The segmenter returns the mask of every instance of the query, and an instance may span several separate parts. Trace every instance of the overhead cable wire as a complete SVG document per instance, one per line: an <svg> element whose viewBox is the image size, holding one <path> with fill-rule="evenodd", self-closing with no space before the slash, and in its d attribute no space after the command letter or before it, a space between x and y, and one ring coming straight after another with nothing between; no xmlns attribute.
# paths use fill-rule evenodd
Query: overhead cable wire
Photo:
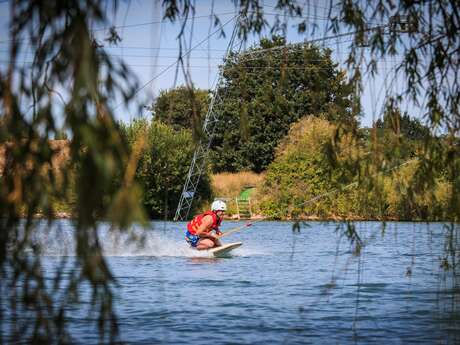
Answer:
<svg viewBox="0 0 460 345"><path fill-rule="evenodd" d="M106 31L108 27L110 28L119 29L133 28L138 27L147 26L155 24L160 24L168 22L168 19L163 19L161 20L157 20L134 24L130 24L114 25L110 26L105 25L99 28L91 29L90 32ZM292 16L292 18L297 19L309 19L325 21L330 20L330 18L307 15L308 16ZM217 13L218 16L235 15L234 12L223 12L221 13ZM274 13L264 12L264 15L271 16L278 16L283 14ZM193 18L197 19L208 18L209 20L209 15L203 15L201 16L196 16ZM7 43L11 42L11 40L0 40L0 44ZM27 39L16 40L19 41L24 41ZM378 25L384 25L383 23ZM367 23L370 24L372 23Z"/></svg>
<svg viewBox="0 0 460 345"><path fill-rule="evenodd" d="M117 26L111 26L116 29L123 28L130 28L144 26L148 26L148 25L165 23L170 19L161 19L163 20L151 21L142 23L134 24L121 25ZM234 15L234 13L232 12L226 12L222 13L217 14L223 16L226 15ZM209 15L204 15L200 16L195 16L195 19L205 18L209 18ZM104 28L98 28L93 30L91 31L102 31L106 29Z"/></svg>
<svg viewBox="0 0 460 345"><path fill-rule="evenodd" d="M145 83L133 93L133 97L134 96L140 92L140 91L146 87L156 79L162 75L171 68L175 66L179 61L179 57L174 63L170 64L164 69L157 74L155 76ZM213 32L193 47L184 53L181 57L185 57L189 55L196 47L198 47L204 43L208 40L215 34L221 31L221 27ZM236 19L240 15L236 15L222 25L222 28L232 21ZM122 102L115 106L114 110L118 108L122 104Z"/></svg>
<svg viewBox="0 0 460 345"><path fill-rule="evenodd" d="M335 67L319 67L313 64L304 64L306 65L288 66L242 66L237 69L242 69L249 70L253 69L260 70L276 70L280 69L297 70L303 70L307 68L311 68L317 70L330 70ZM133 64L127 63L123 64L127 66L150 67L167 67L171 65L165 64L158 64L154 65L150 64ZM394 67L377 66L377 70L390 70L390 71L394 70ZM209 65L190 65L190 68L207 68ZM209 67L216 69L224 66L219 64L220 65L212 65ZM0 63L8 64L10 61L0 60ZM33 61L25 61L25 63L29 65L33 65ZM325 60L313 60L310 62L320 62Z"/></svg>
<svg viewBox="0 0 460 345"><path fill-rule="evenodd" d="M169 19L166 19L151 21L141 23L131 24L114 25L110 26L105 25L99 28L91 29L90 32L94 32L105 31L109 28L120 29L126 29L139 27L152 25L157 24L167 23ZM235 13L233 12L224 12L220 13L216 13L215 15L220 16L233 15L234 17ZM193 18L198 19L209 18L209 15L204 15L200 16L196 16ZM264 15L271 15L269 16L280 15L275 13L264 13ZM311 19L322 20L327 20L327 18L319 18L311 17ZM8 43L12 40L2 40L0 43ZM308 19L307 17L295 17L298 18L303 18ZM18 41L23 41L27 39L17 40Z"/></svg>
<svg viewBox="0 0 460 345"><path fill-rule="evenodd" d="M116 54L112 54L104 54L104 56L115 57L144 58L142 59L152 58L173 59L177 59L177 55L175 56L161 55L146 55ZM208 59L216 61L222 61L222 56L217 57L217 56L212 57L196 56L190 56L190 60L208 60ZM301 62L306 61L317 62L324 61L324 59L305 59L300 57L298 58L290 58L289 61L292 62L300 61ZM26 57L33 58L34 54L32 52L20 54L22 57ZM252 59L246 59L239 62L246 62L255 61L261 58L254 58Z"/></svg>
<svg viewBox="0 0 460 345"><path fill-rule="evenodd" d="M294 48L298 46L301 46L314 43L321 42L342 37L350 36L354 35L363 31L370 31L375 30L386 27L386 23L385 25L381 25L369 28L364 30L354 31L349 32L315 39L307 40L302 42L290 44L282 46L278 46L264 49L260 49L241 53L242 56L247 55L253 55L267 52L272 51L280 50L288 48Z"/></svg>
<svg viewBox="0 0 460 345"><path fill-rule="evenodd" d="M113 52L115 53L105 52L104 51L104 55L115 57L120 57L143 58L147 58L156 57L168 59L168 58L173 59L177 59L177 55L171 56L165 55L161 55L153 54L155 55L147 54L128 54ZM163 48L157 47L159 48L137 47L124 47L120 46L119 49L142 49L146 50L150 49L157 50L173 50L177 52L178 48ZM190 56L190 59L208 59L208 56ZM222 60L222 55L216 55L209 58L216 60ZM251 59L245 57L244 61L249 61L258 59L260 58L255 57ZM344 41L337 41L341 44L352 42L352 40L346 40ZM9 53L9 50L5 49L0 49L0 53ZM23 53L20 55L34 55L34 52L28 52L27 53ZM203 49L194 49L194 51L206 51ZM227 51L223 49L221 50L217 49L213 49L216 51ZM108 48L116 48L114 47L105 47L104 50ZM281 47L286 47L285 45Z"/></svg>
<svg viewBox="0 0 460 345"><path fill-rule="evenodd" d="M137 27L146 26L154 24L159 24L164 23L168 21L168 19L164 19L160 20L152 21L141 23L136 24L132 24L114 25L108 27L110 28L121 29ZM107 24L103 27L92 29L91 28L90 32L96 32L103 31L107 30ZM233 12L222 12L224 13L220 13L217 15L223 16L227 15L231 15L235 16ZM195 19L198 18L209 18L209 15L205 15L201 16L196 16ZM2 43L7 43L11 42L11 39L7 40L4 40L0 41L0 45ZM21 39L19 40L15 40L18 41L24 41L28 39Z"/></svg>
<svg viewBox="0 0 460 345"><path fill-rule="evenodd" d="M143 58L141 57L148 58L155 57L176 59L178 55L171 56L165 55L161 55L153 54L155 55L147 54L124 54L122 51L120 55L118 52L104 52L104 55L115 57L124 57ZM162 50L177 51L178 48L146 47L136 47L118 46L116 47L104 47L104 50L111 49L118 49L122 50L126 49L147 50ZM208 56L191 56L190 59L208 59ZM349 43L353 41L353 39L349 39L347 40L334 42L336 43L343 44ZM222 55L216 55L210 58L215 59L222 60ZM9 49L0 49L0 53L9 53ZM210 49L213 51L225 52L227 49ZM194 49L194 53L195 52L207 51L207 49ZM26 53L22 53L23 54L34 55L33 51ZM245 61L250 61L253 59L245 58L244 62ZM286 45L280 47L286 48ZM253 58L254 60L259 58Z"/></svg>
<svg viewBox="0 0 460 345"><path fill-rule="evenodd" d="M117 25L111 26L116 29L121 28L131 28L151 25L154 24L158 24L167 22L170 19L162 19L164 20L156 21L151 21L142 23L132 24L121 25ZM325 20L329 20L329 18L322 17L308 16L296 16L293 18L306 19ZM221 13L216 13L217 16L234 15L235 15L234 12L225 12ZM264 12L264 16L265 15L273 16L280 15L282 14L274 13ZM195 19L209 18L209 15L203 15L201 16L195 16ZM107 29L105 28L97 28L92 30L93 31L102 31ZM247 13L250 14L250 12Z"/></svg>

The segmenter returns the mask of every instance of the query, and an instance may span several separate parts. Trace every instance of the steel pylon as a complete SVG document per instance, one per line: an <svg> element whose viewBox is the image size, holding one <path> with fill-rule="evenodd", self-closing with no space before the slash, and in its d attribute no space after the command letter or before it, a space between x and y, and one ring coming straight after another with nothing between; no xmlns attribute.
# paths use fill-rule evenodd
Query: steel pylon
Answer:
<svg viewBox="0 0 460 345"><path fill-rule="evenodd" d="M239 52L241 48L242 40L237 40L241 17L237 17L234 29L227 48L222 66L219 71L218 77L213 89L210 104L202 127L203 137L198 144L193 156L174 219L174 221L185 220L187 219L194 199L201 176L206 167L206 161L220 115L219 106L225 96L221 94L220 89L223 79L223 74L226 61L232 52Z"/></svg>

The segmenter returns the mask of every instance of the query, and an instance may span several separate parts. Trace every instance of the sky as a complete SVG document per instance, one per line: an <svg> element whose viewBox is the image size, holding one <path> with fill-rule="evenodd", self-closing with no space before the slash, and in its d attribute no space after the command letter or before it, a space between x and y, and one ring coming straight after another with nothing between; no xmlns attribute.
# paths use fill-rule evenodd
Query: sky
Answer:
<svg viewBox="0 0 460 345"><path fill-rule="evenodd" d="M130 68L139 81L139 86L135 100L140 105L150 105L162 90L168 89L184 84L184 79L180 71L176 79L176 63L179 50L179 43L177 39L180 28L179 22L173 24L166 20L162 20L163 14L162 1L133 0L121 1L118 9L115 13L109 8L107 12L109 23L103 27L95 25L92 29L96 38L103 42L110 26L115 25L122 40L116 47L105 44L105 49L111 56L122 59ZM186 28L186 34L190 43L190 72L195 86L204 89L213 89L219 72L218 66L222 63L235 24L236 10L231 0L214 1L214 9L211 0L197 0L195 18L192 29L191 22ZM398 57L388 60L380 60L378 66L379 75L373 79L366 76L364 80L364 91L362 96L363 114L361 125L365 127L371 126L381 113L386 92L401 92L402 83L399 76L395 77L393 71ZM333 35L326 32L328 9L324 0L309 1L310 7L304 10L303 15L309 25L305 34L299 34L295 25L296 21L288 21L287 40L291 44ZM6 66L8 59L7 50L9 10L8 1L0 1L0 68ZM350 36L337 39L326 40L317 44L333 49L333 59L346 71L345 61L350 43ZM138 117L150 115L146 110L139 112L135 105L127 109L120 105L120 100L115 99L112 103L117 119L128 122ZM264 1L264 12L268 21L272 22L278 12L275 8L276 1ZM218 28L211 26L210 15L212 10L220 19L227 37L220 37ZM259 36L252 36L242 46L242 50L257 43L261 37L268 37L270 32L264 32ZM25 64L33 61L29 50L20 57ZM405 103L402 110L407 110L415 116L419 115ZM313 30L313 23L318 26Z"/></svg>

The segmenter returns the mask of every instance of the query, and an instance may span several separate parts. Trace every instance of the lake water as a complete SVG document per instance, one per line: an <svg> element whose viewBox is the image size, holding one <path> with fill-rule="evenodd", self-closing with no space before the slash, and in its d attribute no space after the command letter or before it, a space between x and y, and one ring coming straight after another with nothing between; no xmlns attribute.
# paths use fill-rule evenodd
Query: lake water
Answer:
<svg viewBox="0 0 460 345"><path fill-rule="evenodd" d="M148 232L143 250L107 235L107 225L101 224L101 233L110 265L119 285L116 304L122 340L130 344L422 344L455 344L460 342L459 319L451 320L452 297L451 282L440 267L440 258L443 254L446 231L441 224L401 223L387 223L383 237L381 222L357 222L356 228L362 240L367 243L359 257L354 256L349 242L336 227L341 223L329 222L310 222L298 232L293 232L291 222L260 222L226 238L225 242L243 241L244 245L236 250L231 258L215 259L189 249L183 238L184 223L154 222ZM45 239L47 259L50 264L67 250L72 250L72 224L67 221L60 221L59 237L50 233ZM78 343L89 344L98 342L96 327L80 317L70 319L71 331ZM244 223L224 222L223 231Z"/></svg>

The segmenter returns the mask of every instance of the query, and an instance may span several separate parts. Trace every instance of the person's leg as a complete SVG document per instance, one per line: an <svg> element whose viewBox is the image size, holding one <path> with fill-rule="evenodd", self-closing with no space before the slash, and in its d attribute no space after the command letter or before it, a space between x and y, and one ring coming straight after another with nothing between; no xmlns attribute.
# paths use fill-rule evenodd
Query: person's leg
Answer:
<svg viewBox="0 0 460 345"><path fill-rule="evenodd" d="M204 239L200 239L196 247L199 250L206 250L214 247L215 245L215 244L211 239L205 238Z"/></svg>
<svg viewBox="0 0 460 345"><path fill-rule="evenodd" d="M222 246L221 241L220 243L219 239L216 239L214 242L214 247L218 247Z"/></svg>

